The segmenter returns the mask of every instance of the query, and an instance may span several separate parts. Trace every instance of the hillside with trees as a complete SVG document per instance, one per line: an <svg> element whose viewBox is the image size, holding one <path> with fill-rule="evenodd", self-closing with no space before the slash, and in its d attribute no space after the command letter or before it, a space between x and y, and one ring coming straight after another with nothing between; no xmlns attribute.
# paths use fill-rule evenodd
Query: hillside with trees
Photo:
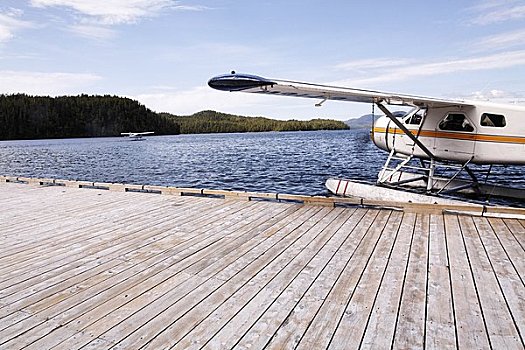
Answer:
<svg viewBox="0 0 525 350"><path fill-rule="evenodd" d="M306 121L292 120L277 120L261 117L248 117L229 114L212 111L202 111L189 116L177 116L165 113L161 114L174 119L180 126L180 132L183 134L206 133L252 132L277 131L300 131L323 130L337 130L348 129L348 127L343 121L316 119Z"/></svg>
<svg viewBox="0 0 525 350"><path fill-rule="evenodd" d="M0 95L0 140L54 138L95 137L120 135L121 132L132 131L153 130L158 134L179 134L179 126L171 119L153 112L136 101L126 98L106 95L102 96L90 96L86 95L57 97L38 97L21 94L14 95Z"/></svg>
<svg viewBox="0 0 525 350"><path fill-rule="evenodd" d="M352 129L370 129L374 119L375 120L376 119L380 116L378 115L367 114L355 119L350 119L344 122Z"/></svg>
<svg viewBox="0 0 525 350"><path fill-rule="evenodd" d="M114 96L92 96L88 95L53 97L29 96L22 94L0 95L0 140L90 137L117 136L122 132L154 131L156 135L186 133L184 134L242 132L281 131L348 129L342 121L316 119L308 121L288 120L289 121L276 120L260 117L245 117L211 111L204 111L188 116L178 116L166 113L155 113L138 102L131 99Z"/></svg>
<svg viewBox="0 0 525 350"><path fill-rule="evenodd" d="M370 129L375 120L384 115L385 114L367 114L358 118L346 120L345 123L346 124L352 129ZM396 111L392 113L392 114L397 117L403 117L406 115L406 111Z"/></svg>

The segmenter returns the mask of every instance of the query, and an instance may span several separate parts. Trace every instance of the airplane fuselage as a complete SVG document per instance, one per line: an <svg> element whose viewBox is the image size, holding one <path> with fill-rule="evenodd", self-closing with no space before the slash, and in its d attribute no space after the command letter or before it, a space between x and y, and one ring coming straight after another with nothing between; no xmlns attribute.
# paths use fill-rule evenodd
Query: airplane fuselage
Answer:
<svg viewBox="0 0 525 350"><path fill-rule="evenodd" d="M437 159L465 162L469 160L476 164L525 164L525 107L516 105L502 105L477 101L471 106L459 106L455 105L435 107L430 106L411 117L401 117L402 124L427 147ZM387 151L394 150L399 153L408 155L413 154L418 157L429 158L427 154L418 146L389 118L385 116L377 119L372 130L372 138L377 147Z"/></svg>

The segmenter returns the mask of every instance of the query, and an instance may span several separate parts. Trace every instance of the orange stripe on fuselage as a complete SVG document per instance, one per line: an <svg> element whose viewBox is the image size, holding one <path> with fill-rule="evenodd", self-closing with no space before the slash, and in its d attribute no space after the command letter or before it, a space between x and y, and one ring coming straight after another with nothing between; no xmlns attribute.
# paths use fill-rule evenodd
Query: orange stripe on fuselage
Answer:
<svg viewBox="0 0 525 350"><path fill-rule="evenodd" d="M442 138L449 139L463 140L472 141L489 142L508 143L525 144L525 137L508 136L498 135L491 135L470 133L452 132L435 131L427 130L421 130L419 134L420 137ZM404 132L400 129L389 128L387 133L393 133L397 134L404 135ZM386 133L386 128L382 127L374 127L373 129L374 133ZM413 135L417 135L419 130L410 130Z"/></svg>

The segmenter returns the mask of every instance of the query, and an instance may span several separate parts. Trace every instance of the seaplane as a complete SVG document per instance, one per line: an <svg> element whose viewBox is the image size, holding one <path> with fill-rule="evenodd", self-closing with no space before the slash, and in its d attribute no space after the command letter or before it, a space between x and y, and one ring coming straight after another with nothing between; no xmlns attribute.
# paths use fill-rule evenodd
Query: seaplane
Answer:
<svg viewBox="0 0 525 350"><path fill-rule="evenodd" d="M371 140L379 148L389 153L376 181L373 185L347 179L328 179L325 184L329 191L336 195L376 199L430 203L448 203L469 198L486 203L495 196L508 197L520 201L525 200L525 189L505 187L488 181L494 166L525 165L525 107L513 104L498 104L485 101L434 98L301 82L295 81L264 78L256 75L232 73L212 77L208 82L209 87L223 91L242 92L316 99L318 107L328 100L367 103L372 105L372 112L376 106L382 113L371 125ZM393 111L400 108L406 111Z"/></svg>
<svg viewBox="0 0 525 350"><path fill-rule="evenodd" d="M128 136L131 141L140 141L144 140L144 135L154 134L154 132L153 131L150 131L146 132L124 132L120 134L123 135Z"/></svg>

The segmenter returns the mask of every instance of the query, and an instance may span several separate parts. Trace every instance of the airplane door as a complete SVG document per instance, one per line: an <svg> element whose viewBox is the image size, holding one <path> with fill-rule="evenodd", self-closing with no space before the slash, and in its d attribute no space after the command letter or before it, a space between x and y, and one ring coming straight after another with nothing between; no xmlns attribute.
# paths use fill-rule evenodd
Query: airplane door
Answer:
<svg viewBox="0 0 525 350"><path fill-rule="evenodd" d="M434 153L438 158L463 162L471 159L474 154L475 146L475 140L476 130L473 123L470 121L464 113L453 112L455 113L448 113L440 122L436 128L434 142Z"/></svg>

